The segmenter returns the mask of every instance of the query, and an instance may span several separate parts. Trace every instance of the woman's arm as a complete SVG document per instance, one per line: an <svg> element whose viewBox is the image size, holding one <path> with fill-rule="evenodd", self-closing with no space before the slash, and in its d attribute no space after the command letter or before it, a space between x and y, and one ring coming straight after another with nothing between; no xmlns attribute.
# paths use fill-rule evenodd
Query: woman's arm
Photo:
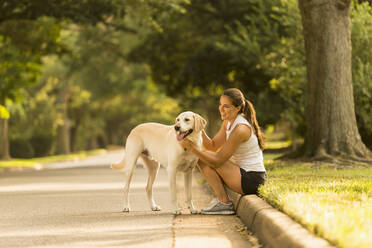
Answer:
<svg viewBox="0 0 372 248"><path fill-rule="evenodd" d="M208 164L212 167L217 168L226 162L234 153L241 143L249 139L251 135L251 130L248 126L244 125L237 125L230 135L228 140L224 144L221 148L219 152L215 153L210 152L206 151L202 151L195 147L192 142L187 139L180 141L180 145L184 147L188 150L195 154L199 159Z"/></svg>
<svg viewBox="0 0 372 248"><path fill-rule="evenodd" d="M203 146L204 146L206 150L213 151L215 152L216 151L225 143L226 139L226 127L227 123L228 122L224 121L221 126L220 130L217 133L212 139L208 137L208 136L203 129L202 132Z"/></svg>

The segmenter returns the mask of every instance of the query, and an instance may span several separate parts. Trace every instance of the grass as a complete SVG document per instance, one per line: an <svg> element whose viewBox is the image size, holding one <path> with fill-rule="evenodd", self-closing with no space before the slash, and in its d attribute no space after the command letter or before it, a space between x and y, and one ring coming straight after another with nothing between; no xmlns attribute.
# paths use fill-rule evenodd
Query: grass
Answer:
<svg viewBox="0 0 372 248"><path fill-rule="evenodd" d="M268 142L266 142L265 145L265 149L279 149L286 148L292 143L288 140L286 141L278 141L272 142L274 141Z"/></svg>
<svg viewBox="0 0 372 248"><path fill-rule="evenodd" d="M98 154L105 152L105 150L103 149L98 149L94 150L88 151L83 151L75 153L64 155L59 155L43 157L27 159L14 159L7 161L0 161L0 168L39 168L43 165L42 164L55 162L66 161L72 161L82 159L86 157Z"/></svg>
<svg viewBox="0 0 372 248"><path fill-rule="evenodd" d="M300 223L316 235L324 238L328 240L332 243L340 247L370 247L372 243L372 168L355 164L351 164L341 168L331 164L321 163L310 163L279 161L274 159L282 154L264 154L266 170L267 168L268 179L266 184L260 188L260 195L273 206L287 214Z"/></svg>

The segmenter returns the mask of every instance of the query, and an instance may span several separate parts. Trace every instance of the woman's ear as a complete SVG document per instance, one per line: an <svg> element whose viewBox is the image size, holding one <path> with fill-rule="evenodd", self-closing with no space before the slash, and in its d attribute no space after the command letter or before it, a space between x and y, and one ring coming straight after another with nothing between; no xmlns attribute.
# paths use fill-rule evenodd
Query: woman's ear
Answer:
<svg viewBox="0 0 372 248"><path fill-rule="evenodd" d="M243 107L242 106L238 106L239 110L238 108L238 113L243 112Z"/></svg>
<svg viewBox="0 0 372 248"><path fill-rule="evenodd" d="M207 123L207 121L202 117L198 114L194 113L194 127L196 132L200 131L204 129Z"/></svg>

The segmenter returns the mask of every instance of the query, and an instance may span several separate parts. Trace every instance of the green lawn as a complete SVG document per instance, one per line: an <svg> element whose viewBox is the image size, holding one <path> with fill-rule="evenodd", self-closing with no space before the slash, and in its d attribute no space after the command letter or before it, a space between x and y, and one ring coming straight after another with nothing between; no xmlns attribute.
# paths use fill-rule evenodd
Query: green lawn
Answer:
<svg viewBox="0 0 372 248"><path fill-rule="evenodd" d="M273 206L288 214L315 234L327 239L332 243L340 247L371 247L372 241L372 166L350 165L339 167L331 164L319 163L305 163L273 160L282 154L264 154L265 164L267 170L268 178L267 183L259 189L262 197Z"/></svg>
<svg viewBox="0 0 372 248"><path fill-rule="evenodd" d="M107 150L101 149L96 149L98 150L84 151L83 151L66 155L59 155L43 157L38 158L26 159L14 159L7 161L0 161L0 168L41 168L42 164L54 162L67 161L72 161L81 159L90 156L102 153L103 153Z"/></svg>

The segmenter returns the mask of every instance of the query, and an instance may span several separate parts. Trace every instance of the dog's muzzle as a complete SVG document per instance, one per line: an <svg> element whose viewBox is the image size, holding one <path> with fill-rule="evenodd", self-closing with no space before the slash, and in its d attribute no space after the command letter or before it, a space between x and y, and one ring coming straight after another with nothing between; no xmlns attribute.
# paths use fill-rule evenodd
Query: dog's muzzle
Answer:
<svg viewBox="0 0 372 248"><path fill-rule="evenodd" d="M182 132L181 133L180 128L179 126L175 126L176 134L178 142L179 141L185 138L193 132L193 129L189 129L189 130Z"/></svg>

